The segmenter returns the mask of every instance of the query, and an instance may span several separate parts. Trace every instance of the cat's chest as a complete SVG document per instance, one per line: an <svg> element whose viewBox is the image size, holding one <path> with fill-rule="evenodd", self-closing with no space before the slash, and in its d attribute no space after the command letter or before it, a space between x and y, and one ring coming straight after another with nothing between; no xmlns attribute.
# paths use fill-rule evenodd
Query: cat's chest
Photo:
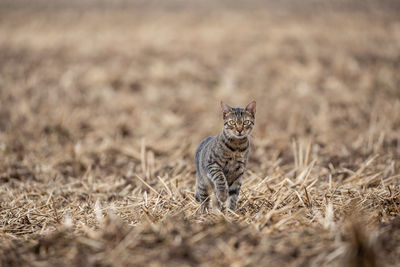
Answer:
<svg viewBox="0 0 400 267"><path fill-rule="evenodd" d="M246 163L245 154L243 153L232 153L227 159L224 164L224 168L223 166L224 172L226 174L230 174L235 172L240 167L245 167Z"/></svg>

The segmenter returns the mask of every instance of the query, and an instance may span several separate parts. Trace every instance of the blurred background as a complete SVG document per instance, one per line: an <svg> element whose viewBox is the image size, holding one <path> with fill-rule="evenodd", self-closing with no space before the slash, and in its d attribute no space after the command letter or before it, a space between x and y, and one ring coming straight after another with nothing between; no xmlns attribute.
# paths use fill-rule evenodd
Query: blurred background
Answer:
<svg viewBox="0 0 400 267"><path fill-rule="evenodd" d="M60 214L75 214L73 200L93 211L96 198L117 206L137 202L128 197L152 192L134 177L136 173L158 190L164 188L157 178L162 176L168 185L176 184L178 191L193 194L195 178L193 154L201 139L218 133L223 125L219 105L221 100L232 106L244 106L253 100L257 101L256 124L252 139L252 149L248 169L253 178L276 177L280 181L298 171L297 145L301 144L307 159L318 159L312 173L320 180L314 187L315 196L327 185L328 177L335 182L343 181L359 169L372 156L375 160L369 173L384 173L386 178L399 173L400 147L400 0L349 0L327 1L317 0L249 1L171 0L156 1L54 0L1 0L0 5L0 179L2 208L20 207L23 214L42 205L48 205L50 197L54 197ZM24 222L19 215L3 212L3 230L10 233ZM132 208L121 215L127 223L134 225L144 221L145 211ZM34 228L34 222L43 222L41 216L29 218L33 234L57 227L57 222L48 220L45 228ZM95 223L94 217L82 217L77 220ZM161 209L155 218L162 218L168 211ZM246 206L237 213L251 215ZM30 237L24 234L16 239ZM78 225L75 232L83 231ZM68 186L68 194L63 191Z"/></svg>
<svg viewBox="0 0 400 267"><path fill-rule="evenodd" d="M61 134L66 142L98 142L103 138L132 145L143 136L151 143L162 145L173 140L184 140L194 148L202 137L215 134L221 128L219 101L223 100L233 106L243 106L254 99L258 102L257 125L254 137L273 143L277 139L283 139L285 143L298 136L312 136L316 142L327 144L350 144L368 142L368 138L379 138L380 131L386 131L381 141L389 146L397 141L399 98L399 42L400 34L398 15L400 8L398 1L278 1L179 1L44 1L1 1L0 49L1 63L1 130L29 139Z"/></svg>

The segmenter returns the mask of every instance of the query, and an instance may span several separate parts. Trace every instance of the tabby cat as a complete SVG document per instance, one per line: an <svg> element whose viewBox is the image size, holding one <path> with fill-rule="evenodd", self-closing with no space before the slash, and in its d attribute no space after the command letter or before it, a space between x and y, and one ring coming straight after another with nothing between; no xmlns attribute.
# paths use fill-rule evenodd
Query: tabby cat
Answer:
<svg viewBox="0 0 400 267"><path fill-rule="evenodd" d="M254 126L256 109L256 102L254 101L247 105L246 108L233 108L229 106L221 101L221 106L223 117L223 127L220 133L216 136L208 137L201 142L196 151L195 155L195 159L197 175L197 191L195 196L196 200L204 205L203 208L207 208L209 204L209 193L212 189L218 201L219 208L222 209L226 201L226 207L232 210L236 210L240 188L242 183L242 178L246 168L249 150L249 136Z"/></svg>

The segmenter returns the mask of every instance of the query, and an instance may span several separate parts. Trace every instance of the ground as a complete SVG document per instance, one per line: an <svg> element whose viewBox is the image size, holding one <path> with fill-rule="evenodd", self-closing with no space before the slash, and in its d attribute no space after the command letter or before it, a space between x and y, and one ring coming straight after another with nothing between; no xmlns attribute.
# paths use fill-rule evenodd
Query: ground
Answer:
<svg viewBox="0 0 400 267"><path fill-rule="evenodd" d="M0 14L0 266L125 266L129 265L278 266L396 266L400 257L400 29L399 4L395 1L338 1L327 3L320 1L282 1L278 3L256 1L215 4L209 1L124 2L73 1L68 3L39 0L35 1L2 1ZM194 200L195 182L194 151L203 138L217 134L223 125L219 105L220 99L232 106L243 106L253 100L257 101L256 126L251 138L251 152L237 211L225 213L214 208L208 213L201 213L199 204Z"/></svg>

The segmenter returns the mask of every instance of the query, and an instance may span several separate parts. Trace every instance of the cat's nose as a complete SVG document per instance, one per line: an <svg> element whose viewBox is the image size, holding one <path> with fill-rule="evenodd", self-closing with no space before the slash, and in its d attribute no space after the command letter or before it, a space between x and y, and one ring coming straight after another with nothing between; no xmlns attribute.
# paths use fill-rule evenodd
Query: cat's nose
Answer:
<svg viewBox="0 0 400 267"><path fill-rule="evenodd" d="M240 126L239 127L238 125L237 130L240 134L243 130L244 129Z"/></svg>

